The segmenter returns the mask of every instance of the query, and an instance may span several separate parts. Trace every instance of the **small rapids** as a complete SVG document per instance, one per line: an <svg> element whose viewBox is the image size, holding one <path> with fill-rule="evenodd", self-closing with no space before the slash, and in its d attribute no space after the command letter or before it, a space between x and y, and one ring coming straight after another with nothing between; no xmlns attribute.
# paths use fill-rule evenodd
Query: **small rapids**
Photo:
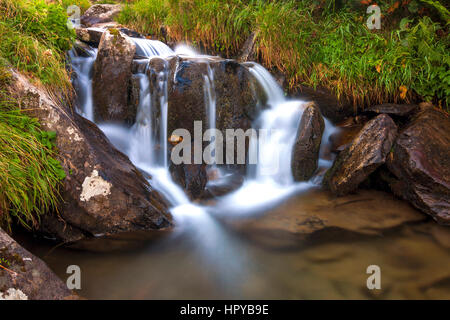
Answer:
<svg viewBox="0 0 450 320"><path fill-rule="evenodd" d="M249 165L243 184L239 189L227 195L218 198L213 205L200 205L192 203L182 189L172 179L169 170L168 147L168 96L168 72L167 63L165 69L157 74L157 88L151 90L146 68L142 73L138 74L140 83L140 99L135 124L129 129L116 124L106 123L98 123L99 126L118 149L127 154L132 162L139 168L152 176L151 185L163 195L171 205L171 212L176 220L183 221L194 215L212 213L219 214L223 213L243 215L260 211L276 205L292 194L309 188L315 184L311 182L295 183L291 171L291 155L304 105L303 101L288 99L268 71L259 64L251 62L245 65L263 89L267 97L268 109L261 111L259 117L254 121L253 126L263 132L258 139L250 139L248 158L257 159L256 165ZM74 70L77 75L80 110L81 114L91 121L93 120L91 74L92 66L96 56L96 49L92 49L90 57L77 57L72 49L70 53ZM149 63L151 59L161 59L178 54L206 60L213 57L198 54L188 47L181 45L174 51L160 41L136 38L131 38L136 46L136 54L148 58ZM207 125L209 129L216 129L216 94L214 84L214 71L209 65L204 76L204 100L207 117ZM327 120L323 140L323 146L335 128ZM328 166L330 163L325 160L321 160L322 165ZM212 141L216 140L213 134Z"/></svg>
<svg viewBox="0 0 450 320"><path fill-rule="evenodd" d="M407 203L397 200L390 194L373 190L361 190L354 194L337 198L316 187L321 174L307 182L295 182L291 172L291 155L304 106L302 101L287 98L268 71L253 62L244 65L267 96L266 108L261 108L251 126L261 134L256 141L251 139L247 157L257 159L256 164L247 165L242 185L231 193L203 202L193 202L181 187L171 179L167 142L168 132L168 70L157 60L158 72L148 69L153 65L150 61L178 55L211 63L215 58L201 55L184 45L172 50L162 42L144 39L131 39L136 43L138 59L147 65L137 76L140 83L139 102L135 122L131 128L113 123L97 123L113 144L130 158L136 167L151 176L150 183L169 203L176 227L156 232L133 232L80 241L70 246L53 247L54 243L38 243L37 239L31 239L27 249L41 257L61 279L67 279L67 266L77 264L82 269L82 296L94 299L407 299L450 298L448 266L450 262L448 230L430 221L419 223L422 216ZM92 49L81 56L73 50L69 53L75 73L73 81L78 97L78 112L93 122L92 71L97 49ZM217 90L219 74L207 67L199 81L204 85L198 97L199 108L205 108L205 129L214 129L220 116ZM330 166L328 140L336 129L326 118L319 160L319 170ZM379 265L382 271L382 290L376 292L366 289L367 267L374 264ZM212 183L228 183L229 173L226 166L209 167L219 172L217 180L211 179ZM153 74L149 79L147 70Z"/></svg>

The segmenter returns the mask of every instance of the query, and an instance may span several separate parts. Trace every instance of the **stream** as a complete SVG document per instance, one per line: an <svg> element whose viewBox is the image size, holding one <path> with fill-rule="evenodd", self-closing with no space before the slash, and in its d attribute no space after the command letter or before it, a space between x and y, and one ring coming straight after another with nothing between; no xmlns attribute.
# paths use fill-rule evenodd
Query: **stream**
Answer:
<svg viewBox="0 0 450 320"><path fill-rule="evenodd" d="M74 264L80 266L82 273L82 288L78 293L89 299L385 299L450 299L450 235L447 229L436 224L406 203L380 191L360 190L354 195L337 198L319 188L320 176L305 182L294 182L291 171L291 155L302 112L303 102L287 98L270 73L261 66L253 62L245 64L267 95L269 108L261 111L252 126L276 132L258 144L250 142L249 156L258 160L256 165L248 167L242 186L233 192L209 202L192 202L180 187L173 181L169 172L167 111L168 105L168 70L158 73L158 91L150 90L148 76L140 74L140 97L135 124L130 128L110 123L97 123L112 143L129 157L135 166L152 177L150 184L168 200L174 220L174 228L162 231L138 232L82 241L70 246L55 246L49 241L32 239L20 234L18 240L29 250L43 259L58 276L67 279L66 267ZM94 122L91 73L97 50L91 47L88 57L78 57L73 50L69 53L77 79L78 113ZM139 55L152 59L160 59L177 54L207 60L215 57L200 55L185 47L173 50L160 41L133 38ZM215 129L216 107L213 69L208 67L204 80L204 97L209 129ZM332 164L324 155L329 136L338 130L326 118L319 163L321 173ZM378 265L382 272L382 290L368 290L366 268L371 265ZM218 172L219 179L213 183L227 183L229 174L224 168L211 166ZM161 113L154 112L155 94ZM155 145L159 146L159 152L155 153Z"/></svg>

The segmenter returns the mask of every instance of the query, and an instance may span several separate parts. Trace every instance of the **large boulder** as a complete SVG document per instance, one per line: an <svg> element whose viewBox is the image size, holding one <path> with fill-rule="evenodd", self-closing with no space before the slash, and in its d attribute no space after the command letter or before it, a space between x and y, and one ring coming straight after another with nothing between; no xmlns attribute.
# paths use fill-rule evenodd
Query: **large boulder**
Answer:
<svg viewBox="0 0 450 320"><path fill-rule="evenodd" d="M65 283L58 278L46 265L43 261L33 255L22 247L0 228L0 267L0 296L0 300L47 300L78 299L78 296L68 289Z"/></svg>
<svg viewBox="0 0 450 320"><path fill-rule="evenodd" d="M96 125L76 114L65 105L56 102L44 91L31 84L23 75L13 72L14 79L11 90L12 94L16 97L24 109L28 109L31 114L38 118L44 129L57 132L56 144L58 148L62 165L66 173L62 192L64 200L58 214L46 214L41 217L41 230L56 238L66 241L74 241L87 236L117 233L127 231L158 229L171 225L171 219L165 200L154 190L150 186L148 182L124 154L115 149Z"/></svg>
<svg viewBox="0 0 450 320"><path fill-rule="evenodd" d="M301 118L296 140L293 148L292 159L292 172L295 181L302 181L309 180L312 176L317 168L319 154L321 141L325 125L324 126L324 121L317 106L313 103L310 103L305 109Z"/></svg>
<svg viewBox="0 0 450 320"><path fill-rule="evenodd" d="M94 117L96 121L124 121L129 124L133 123L135 119L136 111L128 107L128 90L132 75L131 70L133 58L136 48L133 42L126 36L116 29L109 29L103 33L99 45L97 57L94 66L92 87L93 85Z"/></svg>
<svg viewBox="0 0 450 320"><path fill-rule="evenodd" d="M449 132L450 122L449 115L435 108L430 108L421 112L398 136L393 146L393 150L387 162L388 169L400 180L391 184L394 193L409 201L417 208L430 215L441 224L450 225L450 136Z"/></svg>
<svg viewBox="0 0 450 320"><path fill-rule="evenodd" d="M119 14L122 9L122 5L118 4L115 5L111 4L97 4L90 7L84 14L81 18L81 23L88 27L101 23L110 22Z"/></svg>
<svg viewBox="0 0 450 320"><path fill-rule="evenodd" d="M324 184L329 187L334 194L343 195L351 192L358 188L359 184L363 182L367 177L386 161L386 157L389 153L397 134L397 127L393 120L387 115L383 114L373 119L366 124L355 138L350 146L340 153L335 160L334 164L327 172L324 178Z"/></svg>
<svg viewBox="0 0 450 320"><path fill-rule="evenodd" d="M208 59L185 57L175 57L169 60L169 82L168 87L169 115L169 133L178 128L184 128L193 133L194 121L202 121L205 130L209 128L205 92L205 77L212 75L210 79L214 90L216 101L216 127L225 133L224 129L241 129L245 130L251 127L251 120L255 119L259 112L260 100L264 99L261 89L249 71L247 67L233 60L217 58Z"/></svg>

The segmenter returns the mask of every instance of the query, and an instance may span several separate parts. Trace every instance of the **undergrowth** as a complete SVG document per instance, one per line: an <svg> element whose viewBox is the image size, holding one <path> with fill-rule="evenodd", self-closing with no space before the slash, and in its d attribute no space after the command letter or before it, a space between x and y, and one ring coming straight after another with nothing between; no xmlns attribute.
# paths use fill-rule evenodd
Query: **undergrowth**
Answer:
<svg viewBox="0 0 450 320"><path fill-rule="evenodd" d="M61 180L65 178L65 173L58 161L54 143L56 132L48 132L41 129L37 119L31 117L17 107L17 102L7 96L6 91L0 91L0 226L8 230L14 220L27 228L36 227L39 223L39 217L43 214L56 210L60 197L58 189ZM0 81L5 81L4 74L4 69L0 74Z"/></svg>
<svg viewBox="0 0 450 320"><path fill-rule="evenodd" d="M391 0L377 1L382 13L381 30L369 30L366 23L369 16L366 12L367 6L376 2L371 0L353 1L324 0L308 1L304 0L292 1L233 0L229 1L209 0L137 0L126 4L117 20L142 33L177 41L187 41L195 45L200 44L211 51L228 56L236 56L247 38L252 32L256 32L256 50L258 58L267 68L276 67L285 73L291 90L303 85L329 88L341 98L352 102L355 107L362 107L368 104L388 102L410 102L422 99L434 102L446 110L450 101L450 59L449 10L437 0Z"/></svg>
<svg viewBox="0 0 450 320"><path fill-rule="evenodd" d="M51 88L57 88L68 96L70 89L70 80L65 68L65 52L71 48L76 33L67 27L67 15L65 9L58 3L48 3L43 0L0 0L0 56L20 71L26 74L34 81L39 82Z"/></svg>

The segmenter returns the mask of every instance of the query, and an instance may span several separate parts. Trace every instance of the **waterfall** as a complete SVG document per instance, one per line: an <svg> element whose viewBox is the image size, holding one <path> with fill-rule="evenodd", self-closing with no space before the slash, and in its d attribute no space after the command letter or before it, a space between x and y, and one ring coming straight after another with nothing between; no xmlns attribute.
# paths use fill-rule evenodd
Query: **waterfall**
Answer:
<svg viewBox="0 0 450 320"><path fill-rule="evenodd" d="M256 165L250 165L243 184L238 190L219 198L215 204L202 206L192 203L182 188L173 181L169 170L168 147L168 64L164 58L176 53L163 43L154 40L131 38L136 45L137 54L149 58L144 72L139 73L140 97L135 123L131 129L115 124L98 124L116 147L128 155L130 159L138 168L151 176L150 184L167 199L171 207L170 211L178 222L192 215L204 215L208 212L212 213L241 214L256 212L277 204L291 194L312 187L312 182L294 182L291 170L291 162L292 152L304 106L303 101L286 99L282 90L267 70L255 63L244 64L264 91L267 98L267 109L262 110L252 126L260 131L258 139L251 139L249 149L249 157L258 160ZM77 75L80 112L88 119L93 120L91 70L97 53L96 49L90 49L88 57L78 57L73 49L70 53L73 68ZM206 72L203 76L204 84L204 101L209 129L216 129L216 93L214 83L214 71L208 61L210 57L196 54L191 50L189 54L208 62ZM165 63L164 70L149 70L151 59L163 59ZM326 141L335 128L325 119L326 127L322 140ZM152 77L154 84L149 81L148 73L156 73L156 77ZM179 51L188 52L184 49Z"/></svg>
<svg viewBox="0 0 450 320"><path fill-rule="evenodd" d="M74 85L77 89L77 102L78 112L90 121L94 121L93 109L92 86L92 70L97 54L97 49L89 47L84 51L87 56L80 56L74 47L69 52L69 56L73 70L76 75L74 81Z"/></svg>
<svg viewBox="0 0 450 320"><path fill-rule="evenodd" d="M274 206L291 194L311 187L313 183L307 182L296 183L293 178L291 167L291 158L299 124L304 108L304 102L299 100L286 100L282 90L267 70L256 63L246 63L250 72L263 89L267 97L268 109L262 111L259 116L254 122L254 127L259 129L258 141L251 139L249 149L249 158L253 157L258 160L254 167L250 166L246 179L242 187L234 192L220 199L217 207L221 207L221 211L230 214L241 214L250 213Z"/></svg>
<svg viewBox="0 0 450 320"><path fill-rule="evenodd" d="M208 124L211 134L211 141L214 141L214 147L211 153L212 156L215 157L216 143L216 138L214 129L216 129L216 95L214 81L214 72L209 63L207 63L207 74L203 75L204 79L204 97L206 112L208 119Z"/></svg>
<svg viewBox="0 0 450 320"><path fill-rule="evenodd" d="M173 50L161 41L137 38L130 38L136 46L136 54L142 56L147 57L151 57L155 56L164 57L170 56L175 54Z"/></svg>

